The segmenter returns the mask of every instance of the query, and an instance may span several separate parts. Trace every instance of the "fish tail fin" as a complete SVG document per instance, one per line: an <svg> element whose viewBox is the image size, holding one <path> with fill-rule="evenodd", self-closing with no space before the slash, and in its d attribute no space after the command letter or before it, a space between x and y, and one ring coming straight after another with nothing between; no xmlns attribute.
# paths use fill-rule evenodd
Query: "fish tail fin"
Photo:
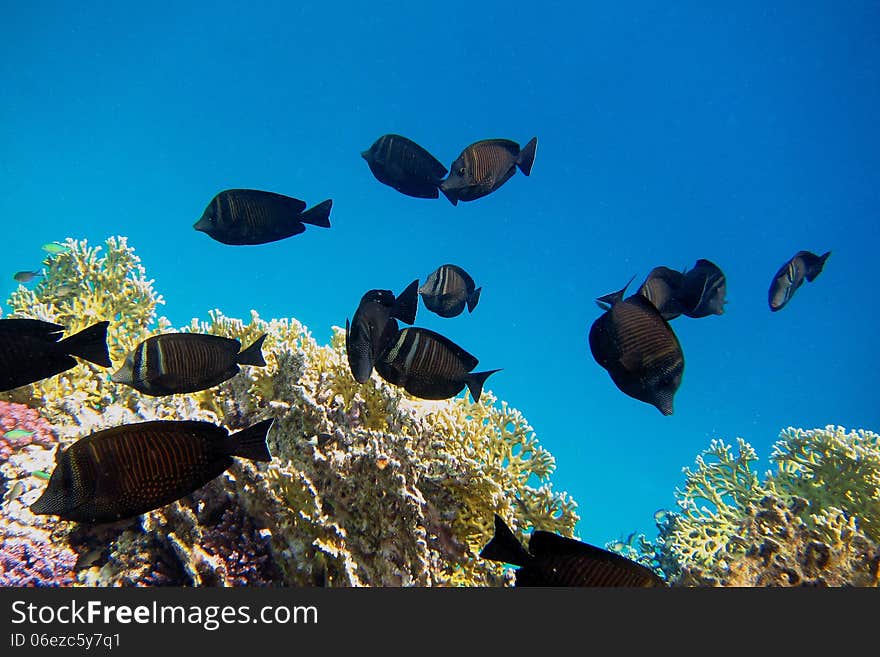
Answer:
<svg viewBox="0 0 880 657"><path fill-rule="evenodd" d="M467 303L468 311L472 312L476 306L479 300L481 292L481 287L474 289L474 292L469 295L467 299Z"/></svg>
<svg viewBox="0 0 880 657"><path fill-rule="evenodd" d="M58 346L65 350L65 353L81 358L104 367L111 367L112 363L110 359L107 344L107 329L110 321L101 321L59 342Z"/></svg>
<svg viewBox="0 0 880 657"><path fill-rule="evenodd" d="M516 164L524 175L529 176L535 158L537 145L537 138L533 137L521 151L517 159Z"/></svg>
<svg viewBox="0 0 880 657"><path fill-rule="evenodd" d="M478 402L481 396L483 386L487 378L492 374L500 371L501 368L482 372L473 372L468 374L465 379L466 384L475 402Z"/></svg>
<svg viewBox="0 0 880 657"><path fill-rule="evenodd" d="M596 303L602 309L607 311L612 306L623 299L626 290L635 278L635 274L621 290L604 295L596 299Z"/></svg>
<svg viewBox="0 0 880 657"><path fill-rule="evenodd" d="M419 297L418 295L419 281L417 279L410 283L407 287L401 294L396 297L394 309L392 315L406 324L412 325L415 320Z"/></svg>
<svg viewBox="0 0 880 657"><path fill-rule="evenodd" d="M805 275L808 282L812 282L823 270L827 258L831 255L831 250L818 257L816 261L808 270Z"/></svg>
<svg viewBox="0 0 880 657"><path fill-rule="evenodd" d="M481 558L507 563L521 567L527 565L533 558L516 537L500 516L495 513L494 520L495 530L493 538L486 544L479 554Z"/></svg>
<svg viewBox="0 0 880 657"><path fill-rule="evenodd" d="M455 193L448 190L441 185L439 189L450 202L453 206L457 206L458 201L458 197Z"/></svg>
<svg viewBox="0 0 880 657"><path fill-rule="evenodd" d="M230 436L229 454L255 461L270 461L271 457L266 442L267 434L275 420L269 419L257 423Z"/></svg>
<svg viewBox="0 0 880 657"><path fill-rule="evenodd" d="M308 210L305 211L296 218L303 223L309 224L326 228L332 227L329 220L330 213L332 206L332 199L328 199Z"/></svg>
<svg viewBox="0 0 880 657"><path fill-rule="evenodd" d="M266 364L262 354L262 346L267 334L263 334L248 347L240 352L236 358L237 364L244 365L265 366Z"/></svg>

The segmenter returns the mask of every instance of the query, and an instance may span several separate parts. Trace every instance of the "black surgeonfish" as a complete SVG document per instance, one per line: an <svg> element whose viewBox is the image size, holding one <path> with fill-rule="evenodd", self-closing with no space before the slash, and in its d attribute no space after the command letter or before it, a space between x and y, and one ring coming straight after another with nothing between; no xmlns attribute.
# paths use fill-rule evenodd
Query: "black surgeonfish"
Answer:
<svg viewBox="0 0 880 657"><path fill-rule="evenodd" d="M599 298L611 306L592 324L589 334L589 343L592 355L598 364L607 370L616 386L627 395L654 406L666 416L673 414L673 397L680 385L684 368L684 356L679 341L669 324L651 302L638 293L623 299L626 286L621 291Z"/></svg>
<svg viewBox="0 0 880 657"><path fill-rule="evenodd" d="M427 308L442 317L447 318L454 317L460 314L466 305L469 312L473 311L479 300L481 288L475 288L475 283L471 276L462 268L453 264L444 264L430 274L424 285L419 288L419 292Z"/></svg>
<svg viewBox="0 0 880 657"><path fill-rule="evenodd" d="M368 150L361 153L376 179L406 195L421 198L438 198L440 185L448 170L425 149L408 138L394 134L386 134L376 140Z"/></svg>
<svg viewBox="0 0 880 657"><path fill-rule="evenodd" d="M416 279L397 297L389 290L373 289L364 294L350 323L346 318L346 352L352 375L358 383L364 383L369 380L375 361L380 355L396 338L398 331L397 319L411 325L415 320L418 303L418 279Z"/></svg>
<svg viewBox="0 0 880 657"><path fill-rule="evenodd" d="M201 421L151 421L114 427L81 438L59 455L46 490L29 508L36 514L56 515L63 519L87 523L110 522L136 516L161 507L188 495L218 476L232 465L234 456L256 461L271 461L265 437L274 420L269 419L230 435L224 427Z"/></svg>
<svg viewBox="0 0 880 657"><path fill-rule="evenodd" d="M679 299L685 315L692 318L699 318L714 314L719 315L723 314L726 301L726 277L720 268L711 261L704 259L698 259L693 268L684 273Z"/></svg>
<svg viewBox="0 0 880 657"><path fill-rule="evenodd" d="M451 203L456 206L459 201L470 201L484 196L496 190L512 176L518 167L524 175L529 176L536 153L537 138L532 138L521 151L517 142L505 139L493 139L478 141L465 148L450 168L450 173L440 186L441 190Z"/></svg>
<svg viewBox="0 0 880 657"><path fill-rule="evenodd" d="M783 308L791 298L796 290L802 285L805 279L811 282L822 272L825 262L830 255L830 251L818 256L808 251L799 251L777 271L769 289L768 298L770 309L775 312Z"/></svg>
<svg viewBox="0 0 880 657"><path fill-rule="evenodd" d="M14 319L0 319L0 391L5 391L51 377L77 366L75 356L104 367L112 367L106 343L109 321L99 322L65 339L60 339L65 329L61 325L34 319Z"/></svg>
<svg viewBox="0 0 880 657"><path fill-rule="evenodd" d="M485 380L499 369L481 372L470 372L478 365L478 359L473 356L447 338L429 329L411 327L399 331L393 344L383 352L375 362L376 372L389 383L403 387L409 394L423 399L436 400L454 397L467 385L475 402L479 401Z"/></svg>
<svg viewBox="0 0 880 657"><path fill-rule="evenodd" d="M497 513L494 518L495 528L494 536L479 553L481 558L517 565L515 586L519 587L538 586L581 587L652 587L665 586L664 580L651 570L619 554L554 533L540 530L532 531L527 551Z"/></svg>
<svg viewBox="0 0 880 657"><path fill-rule="evenodd" d="M305 232L306 224L330 228L329 217L333 199L328 199L308 210L304 201L272 192L248 189L230 189L218 193L209 203L202 216L194 225L195 230L202 231L221 243L232 245L253 245L273 242Z"/></svg>
<svg viewBox="0 0 880 657"><path fill-rule="evenodd" d="M653 304L664 318L668 321L677 317L683 313L683 309L679 299L684 278L684 273L662 266L653 268L637 292ZM607 310L610 306L610 303L602 308Z"/></svg>
<svg viewBox="0 0 880 657"><path fill-rule="evenodd" d="M111 376L111 381L126 384L147 395L156 396L195 392L208 389L236 375L240 370L239 365L266 366L261 351L265 333L245 350L241 350L241 343L237 340L209 334L189 333L169 333L150 337L143 341L129 353L122 367Z"/></svg>

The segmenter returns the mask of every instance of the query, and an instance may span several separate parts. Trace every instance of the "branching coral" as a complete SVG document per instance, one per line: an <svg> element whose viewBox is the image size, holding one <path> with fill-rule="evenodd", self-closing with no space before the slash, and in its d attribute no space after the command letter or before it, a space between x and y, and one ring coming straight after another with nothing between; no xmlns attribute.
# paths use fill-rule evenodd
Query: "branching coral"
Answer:
<svg viewBox="0 0 880 657"><path fill-rule="evenodd" d="M750 465L757 459L753 448L738 438L738 454L734 457L731 447L717 440L696 459L696 469L685 468L685 486L675 492L682 512L665 517L652 556L682 584L771 585L814 584L876 585L880 550L877 537L880 515L880 436L869 431L846 432L842 427L830 427L807 431L790 427L782 432L770 459L778 466L760 481Z"/></svg>
<svg viewBox="0 0 880 657"><path fill-rule="evenodd" d="M110 538L107 555L80 574L80 582L129 584L141 577L153 582L174 575L174 567L152 573L166 560L169 546L188 583L230 585L275 577L281 583L304 585L476 585L506 583L502 565L476 556L491 536L493 513L502 513L518 529L530 527L571 535L577 519L574 500L553 490L549 478L556 464L521 414L485 391L479 404L465 398L432 402L415 399L375 376L362 386L351 377L344 346L344 331L336 326L329 346L319 346L306 328L294 319L264 320L253 310L249 322L227 317L214 309L206 322L194 321L183 329L235 338L247 346L265 332L264 367L245 366L239 374L212 389L195 394L148 398L109 380L109 372L84 364L58 376L11 393L39 404L65 443L103 427L157 418L205 419L236 430L268 417L276 419L268 439L273 461L268 466L237 460L228 473L186 499L143 516L143 529L164 527L166 540L149 542L132 526ZM16 316L37 317L65 325L69 331L101 319L110 319L111 356L118 361L138 342L170 327L162 318L153 326L156 305L162 302L124 238L107 240L108 254L102 258L83 242L66 241L71 251L48 258L46 279L32 293L21 287L10 301ZM253 567L232 568L225 524L248 531ZM195 512L211 498L236 501L224 515ZM159 552L154 557L134 559L126 548ZM81 534L87 529L77 528L79 545L90 544Z"/></svg>

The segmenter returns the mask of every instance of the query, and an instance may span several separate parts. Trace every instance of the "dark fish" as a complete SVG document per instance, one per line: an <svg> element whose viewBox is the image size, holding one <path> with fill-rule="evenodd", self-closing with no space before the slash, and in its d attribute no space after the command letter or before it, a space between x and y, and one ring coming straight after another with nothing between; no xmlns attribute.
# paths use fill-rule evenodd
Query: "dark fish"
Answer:
<svg viewBox="0 0 880 657"><path fill-rule="evenodd" d="M652 303L639 293L623 299L625 289L601 298L612 305L591 326L589 337L590 348L595 361L608 371L615 385L624 393L636 399L653 405L665 415L673 414L673 397L681 382L684 366L683 354L679 341L669 325Z"/></svg>
<svg viewBox="0 0 880 657"><path fill-rule="evenodd" d="M442 317L446 318L458 316L467 304L468 311L472 312L479 300L481 288L476 288L473 279L462 268L452 264L444 264L436 270L429 276L424 285L419 288L419 293L422 297L427 308Z"/></svg>
<svg viewBox="0 0 880 657"><path fill-rule="evenodd" d="M770 309L775 312L783 308L791 298L796 290L802 285L805 279L811 282L822 272L825 262L830 255L830 251L818 256L808 251L799 251L777 271L769 289L768 298Z"/></svg>
<svg viewBox="0 0 880 657"><path fill-rule="evenodd" d="M351 322L346 318L346 349L348 360L353 377L361 384L369 380L376 359L396 338L398 331L397 318L409 325L414 322L418 303L418 280L416 279L397 297L389 290L373 289L364 294Z"/></svg>
<svg viewBox="0 0 880 657"><path fill-rule="evenodd" d="M719 315L723 314L726 301L726 278L721 269L709 260L699 259L693 268L683 274L683 283L680 290L679 299L684 314L692 318L699 318L714 314Z"/></svg>
<svg viewBox="0 0 880 657"><path fill-rule="evenodd" d="M307 210L304 201L271 192L247 189L230 189L217 194L208 205L199 221L194 224L195 229L206 233L219 242L232 245L251 245L273 242L304 232L307 224L330 228L329 218L332 202L331 198Z"/></svg>
<svg viewBox="0 0 880 657"><path fill-rule="evenodd" d="M77 441L60 454L46 490L30 507L32 513L56 515L63 519L89 523L110 522L136 516L171 503L193 492L221 474L232 465L234 456L256 461L270 461L271 457L266 444L266 435L274 420L269 419L230 435L224 427L201 421L152 421L115 427L94 433Z"/></svg>
<svg viewBox="0 0 880 657"><path fill-rule="evenodd" d="M76 366L75 356L104 367L112 366L106 344L108 321L99 322L65 339L60 340L64 327L56 324L32 319L0 319L0 391L5 391L57 375Z"/></svg>
<svg viewBox="0 0 880 657"><path fill-rule="evenodd" d="M604 587L646 587L665 586L664 580L651 570L623 556L604 549L550 532L540 530L532 531L527 551L503 520L496 513L494 536L479 553L481 558L517 565L515 586Z"/></svg>
<svg viewBox="0 0 880 657"><path fill-rule="evenodd" d="M663 266L652 268L652 270L637 292L649 300L667 321L675 318L682 314L683 310L679 297L684 278L684 273Z"/></svg>
<svg viewBox="0 0 880 657"><path fill-rule="evenodd" d="M26 283L32 281L36 277L43 276L43 273L39 271L19 271L14 274L13 279L20 283Z"/></svg>
<svg viewBox="0 0 880 657"><path fill-rule="evenodd" d="M485 380L499 369L482 372L470 372L478 363L477 359L444 336L424 328L406 328L398 332L396 340L374 363L378 374L389 383L403 387L408 393L419 398L435 400L451 398L458 394L466 385L475 401L479 401Z"/></svg>
<svg viewBox="0 0 880 657"><path fill-rule="evenodd" d="M156 396L194 392L208 389L236 375L240 370L239 365L266 366L261 350L266 334L261 336L245 350L241 351L241 343L237 340L214 335L193 333L169 333L150 337L142 342L127 356L123 366L111 376L111 381L126 384L147 395Z"/></svg>
<svg viewBox="0 0 880 657"><path fill-rule="evenodd" d="M457 205L458 201L470 201L484 196L496 190L512 176L518 166L524 175L529 176L536 152L537 138L532 138L521 151L517 142L505 139L492 139L479 141L467 147L452 164L449 175L441 184L440 189L453 205Z"/></svg>
<svg viewBox="0 0 880 657"><path fill-rule="evenodd" d="M446 168L425 149L406 137L394 134L386 134L374 142L370 149L361 153L377 180L396 189L406 195L421 198L438 198L440 185L447 172Z"/></svg>

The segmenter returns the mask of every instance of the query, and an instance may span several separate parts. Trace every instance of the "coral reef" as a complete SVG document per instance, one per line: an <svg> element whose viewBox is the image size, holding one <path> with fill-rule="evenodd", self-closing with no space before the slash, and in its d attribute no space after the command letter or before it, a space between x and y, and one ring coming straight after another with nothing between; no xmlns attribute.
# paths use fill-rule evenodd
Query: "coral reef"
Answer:
<svg viewBox="0 0 880 657"><path fill-rule="evenodd" d="M269 584L351 586L505 585L510 583L501 564L479 559L478 552L491 536L493 513L503 513L520 532L533 527L571 536L577 519L575 501L551 487L554 458L539 445L532 429L523 416L486 390L478 404L468 397L432 402L415 399L375 375L362 386L351 377L344 346L344 330L336 326L330 345L320 346L296 319L263 320L254 310L248 322L227 317L215 309L204 323L195 320L183 329L233 337L247 345L264 332L265 367L244 367L242 373L206 392L165 397L144 397L129 387L111 382L109 372L84 362L63 374L2 395L38 407L65 446L95 430L150 419L201 419L238 429L270 417L276 419L268 439L273 461L267 465L237 460L228 471L192 495L122 525L90 527L35 517L22 505L22 521L53 525L53 539L77 554L76 582L94 585L214 585ZM31 291L20 287L9 300L14 316L36 317L63 324L70 332L99 319L109 319L110 356L119 362L143 338L169 330L170 322L155 315L161 301L125 238L108 238L106 257L85 243L67 239L69 250L46 259L47 277Z"/></svg>
<svg viewBox="0 0 880 657"><path fill-rule="evenodd" d="M841 427L828 426L823 429L806 430L789 428L781 432L770 459L778 468L765 473L763 482L751 467L758 457L749 444L739 438L736 456L724 442L716 439L696 460L696 468L684 468L685 485L676 491L680 512L663 514L658 520L659 537L649 547L640 550L641 559L653 561L672 581L680 585L765 586L823 585L877 586L880 549L877 536L880 504L880 436L865 430L847 432Z"/></svg>
<svg viewBox="0 0 880 657"><path fill-rule="evenodd" d="M57 441L50 424L38 414L36 410L22 404L0 401L0 463L6 461L12 453L28 445L33 444L48 446L54 445Z"/></svg>

